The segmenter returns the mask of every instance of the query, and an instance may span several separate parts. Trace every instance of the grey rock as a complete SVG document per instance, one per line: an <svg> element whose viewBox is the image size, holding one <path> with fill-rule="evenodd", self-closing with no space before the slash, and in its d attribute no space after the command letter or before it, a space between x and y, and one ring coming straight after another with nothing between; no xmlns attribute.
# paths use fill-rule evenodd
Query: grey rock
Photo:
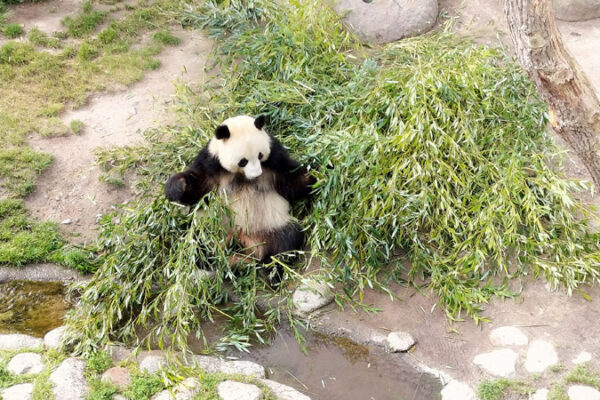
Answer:
<svg viewBox="0 0 600 400"><path fill-rule="evenodd" d="M391 332L387 337L387 348L392 352L404 352L408 351L411 347L415 345L416 341L408 332L397 331L395 332Z"/></svg>
<svg viewBox="0 0 600 400"><path fill-rule="evenodd" d="M558 357L553 345L543 340L538 340L531 343L528 349L526 361L524 366L527 371L531 373L538 373L542 372L550 366L559 362Z"/></svg>
<svg viewBox="0 0 600 400"><path fill-rule="evenodd" d="M201 385L197 379L193 378L188 378L178 384L170 393L169 390L165 390L159 393L152 398L152 400L190 400L200 391Z"/></svg>
<svg viewBox="0 0 600 400"><path fill-rule="evenodd" d="M441 392L442 400L477 400L474 392L469 386L464 383L460 382L456 380L452 380L448 382Z"/></svg>
<svg viewBox="0 0 600 400"><path fill-rule="evenodd" d="M263 398L263 394L260 388L254 385L232 381L228 380L223 382L218 385L217 390L219 397L223 400L259 400Z"/></svg>
<svg viewBox="0 0 600 400"><path fill-rule="evenodd" d="M518 355L516 352L510 349L499 349L491 352L477 355L472 362L477 365L478 365L487 372L492 375L500 377L507 377L513 375L515 372L515 366Z"/></svg>
<svg viewBox="0 0 600 400"><path fill-rule="evenodd" d="M553 3L556 17L561 20L570 21L579 21L600 18L600 0L553 0Z"/></svg>
<svg viewBox="0 0 600 400"><path fill-rule="evenodd" d="M44 346L51 349L59 349L64 334L66 330L66 326L61 326L48 332L44 337Z"/></svg>
<svg viewBox="0 0 600 400"><path fill-rule="evenodd" d="M0 266L0 283L16 280L45 281L82 281L89 280L91 275L85 276L82 275L73 269L63 267L53 264L33 264L18 268Z"/></svg>
<svg viewBox="0 0 600 400"><path fill-rule="evenodd" d="M548 398L549 390L545 388L543 388L538 390L531 396L531 400L547 400Z"/></svg>
<svg viewBox="0 0 600 400"><path fill-rule="evenodd" d="M265 371L264 367L256 363L249 361L239 360L234 361L224 362L220 368L220 372L228 374L238 374L248 376L254 376L258 378L265 378Z"/></svg>
<svg viewBox="0 0 600 400"><path fill-rule="evenodd" d="M193 359L193 363L198 367L202 369L208 373L215 373L220 372L223 365L224 361L215 357L206 356L200 355L196 355Z"/></svg>
<svg viewBox="0 0 600 400"><path fill-rule="evenodd" d="M320 308L321 308L330 303L334 298L334 294L326 283L318 282L311 280L309 280L296 289L293 294L292 299L295 309L295 314L302 316L306 316Z"/></svg>
<svg viewBox="0 0 600 400"><path fill-rule="evenodd" d="M272 395L274 395L277 400L311 400L309 397L299 392L293 388L268 379L262 379L261 382L270 389Z"/></svg>
<svg viewBox="0 0 600 400"><path fill-rule="evenodd" d="M72 222L72 220L70 219L66 219L62 221L61 222L61 223L67 225L67 224L71 224Z"/></svg>
<svg viewBox="0 0 600 400"><path fill-rule="evenodd" d="M124 360L128 358L129 358L132 353L132 350L127 348L123 346L115 345L111 345L106 348L106 352L111 356L112 361L116 363Z"/></svg>
<svg viewBox="0 0 600 400"><path fill-rule="evenodd" d="M151 354L143 357L139 364L140 370L147 373L152 374L158 371L166 364L166 360L164 356L160 355L155 355Z"/></svg>
<svg viewBox="0 0 600 400"><path fill-rule="evenodd" d="M577 355L572 361L573 364L581 364L586 363L592 360L592 356L591 353L584 351L583 351Z"/></svg>
<svg viewBox="0 0 600 400"><path fill-rule="evenodd" d="M0 397L4 400L31 400L33 393L33 384L29 383L15 385L3 390L0 390Z"/></svg>
<svg viewBox="0 0 600 400"><path fill-rule="evenodd" d="M121 391L125 389L129 386L130 382L130 374L128 368L118 367L114 367L105 371L102 375L101 380L107 382L116 386Z"/></svg>
<svg viewBox="0 0 600 400"><path fill-rule="evenodd" d="M343 17L343 22L359 36L364 40L375 43L386 43L421 34L427 32L434 26L438 13L438 0L375 0L368 2L361 0L329 0L335 11Z"/></svg>
<svg viewBox="0 0 600 400"><path fill-rule="evenodd" d="M570 400L600 400L600 392L592 387L581 385L574 385L569 388L567 392Z"/></svg>
<svg viewBox="0 0 600 400"><path fill-rule="evenodd" d="M113 398L113 400L127 400L123 395L119 394L115 394Z"/></svg>
<svg viewBox="0 0 600 400"><path fill-rule="evenodd" d="M36 348L41 347L43 343L42 339L36 338L28 335L20 334L0 334L0 350L18 350L30 348Z"/></svg>
<svg viewBox="0 0 600 400"><path fill-rule="evenodd" d="M524 346L528 344L528 339L526 335L519 329L515 327L511 326L504 326L495 329L490 332L489 338L492 345L504 347L505 346Z"/></svg>
<svg viewBox="0 0 600 400"><path fill-rule="evenodd" d="M7 370L13 374L17 375L26 374L38 374L44 370L45 366L40 354L34 353L21 353L14 356L10 361L7 366Z"/></svg>
<svg viewBox="0 0 600 400"><path fill-rule="evenodd" d="M84 361L76 358L66 358L50 376L49 380L54 386L53 390L55 399L66 400L83 400L88 389L88 384L84 375L85 363Z"/></svg>

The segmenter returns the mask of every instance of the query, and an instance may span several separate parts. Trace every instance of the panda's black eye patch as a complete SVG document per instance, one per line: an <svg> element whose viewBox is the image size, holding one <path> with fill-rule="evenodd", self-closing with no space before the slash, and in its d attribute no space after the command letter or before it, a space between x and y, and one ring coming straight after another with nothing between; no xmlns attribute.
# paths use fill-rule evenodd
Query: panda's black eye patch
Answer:
<svg viewBox="0 0 600 400"><path fill-rule="evenodd" d="M248 160L245 158L244 158L239 161L238 166L242 168L246 166L248 164Z"/></svg>
<svg viewBox="0 0 600 400"><path fill-rule="evenodd" d="M262 160L263 156L263 153L261 152L259 152L258 157L259 160Z"/></svg>

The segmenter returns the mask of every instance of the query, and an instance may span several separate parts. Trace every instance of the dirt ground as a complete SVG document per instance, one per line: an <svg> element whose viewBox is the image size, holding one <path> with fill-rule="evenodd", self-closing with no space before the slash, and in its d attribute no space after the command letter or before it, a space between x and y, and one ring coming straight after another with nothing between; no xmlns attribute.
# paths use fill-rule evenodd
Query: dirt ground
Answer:
<svg viewBox="0 0 600 400"><path fill-rule="evenodd" d="M166 49L159 57L163 65L157 70L149 73L137 84L113 93L94 95L85 107L64 113L63 119L67 124L73 119L82 120L86 127L81 135L47 139L32 137L30 141L35 149L51 153L55 156L53 164L38 180L34 193L25 200L35 218L59 221L72 220L63 229L77 236L83 241L95 237L96 217L110 209L112 205L126 201L134 195L129 183L121 189L102 183L98 180L101 171L94 164L93 150L98 147L137 143L140 139L140 132L159 123L169 122L172 117L165 109L174 90L173 81L178 78L192 82L203 80L205 58L211 48L211 43L197 33L173 31L182 41L182 45ZM584 350L600 357L600 326L594 322L600 320L600 288L584 288L592 298L590 302L577 292L569 298L563 291L550 292L541 281L523 283L522 295L515 301L494 301L486 307L484 315L490 318L490 323L477 326L470 320L449 325L434 296L424 296L411 289L396 287L396 293L404 300L392 302L382 293L367 292L365 301L381 308L382 312L376 314L354 313L348 310L339 314L349 327L362 324L375 329L409 331L418 339L416 350L409 355L429 366L443 371L474 386L485 375L471 362L476 354L492 350L487 336L491 329L504 325L518 325L532 340L542 338L554 343L563 363L568 366L575 355ZM501 0L440 0L441 13L455 19L456 29L482 43L512 47L503 14ZM564 41L600 93L600 19L583 22L558 22ZM51 32L60 28L60 19L77 11L83 1L75 0L51 0L44 3L18 6L10 19L19 19L28 29L34 25L44 31ZM587 173L572 157L567 171L569 175L586 178Z"/></svg>
<svg viewBox="0 0 600 400"><path fill-rule="evenodd" d="M109 211L116 204L125 202L134 196L130 181L121 188L98 181L102 170L95 163L94 150L103 147L132 145L141 142L141 132L151 127L173 122L173 113L169 111L169 105L175 90L174 82L200 82L206 77L204 68L207 54L212 50L212 43L197 33L173 28L172 33L181 39L181 45L167 48L158 56L162 64L157 70L148 72L140 82L115 92L97 94L91 97L84 107L65 112L61 117L67 126L74 119L83 121L84 129L80 135L46 138L33 135L29 141L34 149L52 154L54 158L52 165L37 181L34 192L26 198L26 204L34 217L42 220L47 219L63 223L63 230L72 235L74 242L84 242L96 237L97 217ZM22 15L27 18L26 25L44 27L51 31L59 28L61 18L79 9L82 2L69 2L58 0L52 0L45 3L21 6L10 17L14 20ZM49 15L44 12L49 9L56 10Z"/></svg>

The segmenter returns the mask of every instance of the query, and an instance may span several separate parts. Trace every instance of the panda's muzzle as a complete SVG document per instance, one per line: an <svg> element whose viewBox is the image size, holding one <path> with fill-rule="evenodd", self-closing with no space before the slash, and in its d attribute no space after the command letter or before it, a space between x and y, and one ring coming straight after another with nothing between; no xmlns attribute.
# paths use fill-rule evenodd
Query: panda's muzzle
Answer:
<svg viewBox="0 0 600 400"><path fill-rule="evenodd" d="M250 180L254 179L258 177L262 174L262 169L261 164L259 160L255 160L250 162L244 167L244 174L246 178L246 179Z"/></svg>

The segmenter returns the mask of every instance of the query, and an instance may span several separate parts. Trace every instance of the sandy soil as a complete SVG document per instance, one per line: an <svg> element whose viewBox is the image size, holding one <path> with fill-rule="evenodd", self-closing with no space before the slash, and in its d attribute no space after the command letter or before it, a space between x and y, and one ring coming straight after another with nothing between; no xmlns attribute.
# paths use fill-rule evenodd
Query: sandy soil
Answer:
<svg viewBox="0 0 600 400"><path fill-rule="evenodd" d="M95 148L135 144L141 140L141 132L155 125L172 122L173 114L166 111L175 89L173 82L179 80L186 82L198 82L204 79L206 55L211 51L212 43L196 32L173 29L173 34L183 40L179 46L166 48L158 57L163 64L158 70L147 73L141 81L127 88L115 92L92 95L85 107L65 112L61 119L68 125L73 118L80 120L86 125L81 135L51 138L31 137L30 144L37 150L51 153L54 157L54 162L37 181L35 190L26 200L27 206L35 218L71 222L63 225L65 231L74 235L76 243L94 238L97 217L110 210L114 204L125 202L134 196L129 181L123 189L99 182L100 169L95 163L93 152ZM62 1L51 1L43 4L43 8L59 7ZM52 21L45 21L42 26L53 28ZM30 15L40 15L44 21L43 13L31 12ZM33 8L38 5L28 5Z"/></svg>

